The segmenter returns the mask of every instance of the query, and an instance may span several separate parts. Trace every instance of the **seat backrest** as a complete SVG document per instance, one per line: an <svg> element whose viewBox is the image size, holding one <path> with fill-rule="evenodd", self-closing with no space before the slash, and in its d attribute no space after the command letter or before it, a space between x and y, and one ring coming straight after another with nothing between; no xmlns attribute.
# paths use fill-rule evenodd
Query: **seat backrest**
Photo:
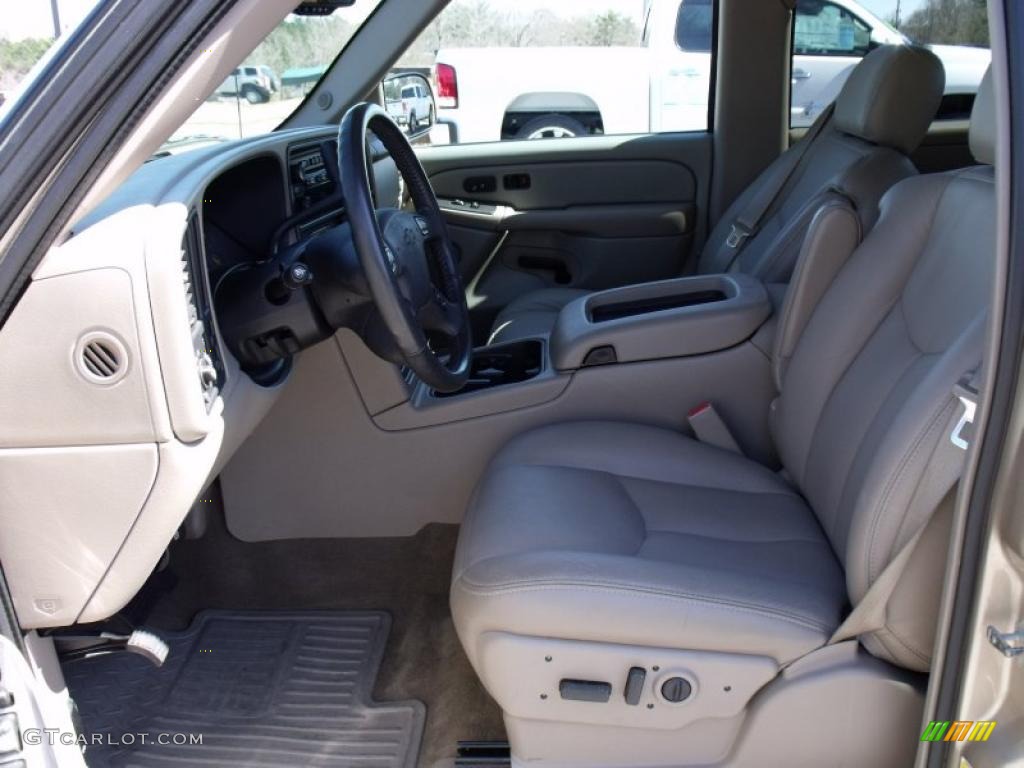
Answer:
<svg viewBox="0 0 1024 768"><path fill-rule="evenodd" d="M960 171L909 178L897 184L883 197L879 221L849 258L819 302L794 348L772 415L773 432L785 469L807 498L845 568L850 601L855 605L922 521L908 519L908 508L932 449L948 417L946 410L958 379L980 363L995 260L994 103L989 76L985 76L971 120L971 149L981 165ZM888 627L865 644L874 652L911 668L928 668L944 551L941 538L930 568L914 568L918 599L891 600Z"/></svg>
<svg viewBox="0 0 1024 768"><path fill-rule="evenodd" d="M832 120L814 141L782 189L758 229L727 269L755 275L768 282L785 282L789 278L808 224L819 206L821 196L836 187L853 200L867 230L873 224L881 196L898 180L914 175L917 170L906 155L918 146L936 113L944 88L944 71L941 61L927 49L903 45L886 45L873 50L855 66L836 99ZM698 271L704 273L724 270L720 255L732 225L760 186L776 183L785 170L784 154L764 171L731 205L710 235L699 262Z"/></svg>

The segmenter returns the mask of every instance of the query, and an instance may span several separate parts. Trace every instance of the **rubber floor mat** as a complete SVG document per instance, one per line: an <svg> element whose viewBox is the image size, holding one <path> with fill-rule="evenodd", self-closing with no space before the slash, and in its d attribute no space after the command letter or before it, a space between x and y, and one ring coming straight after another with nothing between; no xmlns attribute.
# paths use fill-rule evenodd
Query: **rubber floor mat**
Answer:
<svg viewBox="0 0 1024 768"><path fill-rule="evenodd" d="M143 768L202 766L303 766L331 768L415 767L425 719L425 707L421 702L373 703L372 692L390 628L390 616L381 612L319 612L283 613L207 611L199 614L185 632L162 634L172 648L166 663L159 669L140 656L124 652L70 662L63 666L68 685L80 711L89 768L137 766Z"/></svg>

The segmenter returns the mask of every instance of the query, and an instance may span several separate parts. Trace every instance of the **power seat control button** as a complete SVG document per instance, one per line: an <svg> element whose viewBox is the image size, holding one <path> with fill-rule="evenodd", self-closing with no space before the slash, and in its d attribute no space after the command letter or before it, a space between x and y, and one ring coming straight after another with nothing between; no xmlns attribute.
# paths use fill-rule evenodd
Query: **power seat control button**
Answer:
<svg viewBox="0 0 1024 768"><path fill-rule="evenodd" d="M562 679L559 684L560 697L564 700L599 703L608 703L611 693L611 686L608 682L570 679Z"/></svg>
<svg viewBox="0 0 1024 768"><path fill-rule="evenodd" d="M631 706L635 706L639 704L643 690L646 677L646 670L641 667L631 667L628 672L624 692L624 696L626 704Z"/></svg>

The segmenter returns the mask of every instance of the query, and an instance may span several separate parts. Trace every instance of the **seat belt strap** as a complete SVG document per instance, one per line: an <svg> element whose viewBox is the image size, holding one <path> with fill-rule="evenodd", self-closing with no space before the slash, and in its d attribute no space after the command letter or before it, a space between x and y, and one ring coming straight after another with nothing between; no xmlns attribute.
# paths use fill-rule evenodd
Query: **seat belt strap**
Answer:
<svg viewBox="0 0 1024 768"><path fill-rule="evenodd" d="M750 238L757 234L764 219L788 184L807 152L831 120L835 103L830 103L821 113L801 139L787 152L780 157L784 161L777 167L777 171L766 183L756 188L747 203L732 222L730 231L712 262L715 266L714 271L725 273L737 259Z"/></svg>
<svg viewBox="0 0 1024 768"><path fill-rule="evenodd" d="M926 511L918 528L870 586L860 601L828 640L829 645L876 631L885 627L887 605L901 578L917 544L922 537L935 511L960 479L965 464L968 442L965 431L973 421L977 406L979 366L960 379L953 392L953 397L947 407L950 415L923 473L917 492L911 502L911 507Z"/></svg>
<svg viewBox="0 0 1024 768"><path fill-rule="evenodd" d="M728 427L721 418L711 402L705 401L692 409L687 416L688 421L696 436L699 441L723 449L743 455L741 450Z"/></svg>

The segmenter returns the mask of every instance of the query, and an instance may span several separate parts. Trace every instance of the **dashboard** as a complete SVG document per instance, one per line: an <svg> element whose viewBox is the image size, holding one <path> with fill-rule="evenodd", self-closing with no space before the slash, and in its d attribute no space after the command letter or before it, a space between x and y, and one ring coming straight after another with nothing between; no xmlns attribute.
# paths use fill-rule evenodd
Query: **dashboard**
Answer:
<svg viewBox="0 0 1024 768"><path fill-rule="evenodd" d="M221 333L217 295L232 274L272 261L278 252L345 220L344 197L337 178L336 128L289 131L206 147L149 161L74 227L71 236L48 253L0 334L0 355L21 374L0 396L0 486L18 492L6 508L32 509L32 524L7 524L0 549L19 619L25 628L61 626L106 618L122 608L143 584L206 487L270 409L287 382L287 368L271 380L256 381L242 370ZM379 146L371 155L375 197L379 201L400 201L402 190L395 165Z"/></svg>

